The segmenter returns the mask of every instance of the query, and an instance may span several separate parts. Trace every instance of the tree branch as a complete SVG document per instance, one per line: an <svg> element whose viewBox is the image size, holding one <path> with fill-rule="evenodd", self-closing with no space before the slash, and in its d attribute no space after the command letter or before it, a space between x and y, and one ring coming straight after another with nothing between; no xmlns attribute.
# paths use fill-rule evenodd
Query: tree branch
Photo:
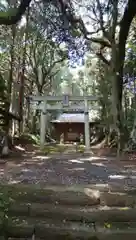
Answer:
<svg viewBox="0 0 136 240"><path fill-rule="evenodd" d="M66 58L64 55L63 57L53 62L53 63L48 70L46 74L48 75L46 76L50 75L50 74L52 70L55 66L57 64L63 62Z"/></svg>
<svg viewBox="0 0 136 240"><path fill-rule="evenodd" d="M69 9L69 7L66 2L64 4L64 1L60 0L59 1L63 15L65 15L70 23L77 28L78 27L84 35L84 36L86 39L96 43L98 43L105 47L109 47L110 49L111 45L106 36L106 31L104 29L103 22L103 18L102 13L100 8L99 12L100 10L101 21L100 26L105 34L105 36L103 37L98 38L92 37L90 37L88 36L94 34L94 32L92 33L93 32L88 32L88 30L87 30L83 21L81 17L76 17L72 12L72 11L67 13L67 11L65 10ZM100 5L99 0L97 0L97 1ZM99 8L101 7L99 4ZM97 34L97 31L96 32Z"/></svg>
<svg viewBox="0 0 136 240"><path fill-rule="evenodd" d="M104 25L103 14L102 7L99 0L96 0L99 13L99 16L100 26L104 36L106 36L106 33Z"/></svg>
<svg viewBox="0 0 136 240"><path fill-rule="evenodd" d="M133 19L136 14L136 0L129 0L129 1L125 9L123 17L120 24L119 41L119 57L121 62L125 57L125 48L126 42L128 35L130 27L131 24ZM123 63L124 65L124 61L123 61L122 65Z"/></svg>
<svg viewBox="0 0 136 240"><path fill-rule="evenodd" d="M102 60L106 65L110 66L110 61L107 60L103 55L101 49L100 51L96 53L96 54L100 60Z"/></svg>
<svg viewBox="0 0 136 240"><path fill-rule="evenodd" d="M122 89L123 88L119 87L123 85L123 71L125 55L125 47L127 39L129 32L130 27L133 19L136 14L136 0L129 0L128 3L125 8L124 14L121 21L120 26L119 38L118 51L118 59L119 65L117 62L117 71L119 74L117 80L118 98L121 102L122 96Z"/></svg>
<svg viewBox="0 0 136 240"><path fill-rule="evenodd" d="M112 16L113 20L111 29L110 30L110 38L111 42L114 42L115 44L115 37L117 24L118 18L118 0L114 0L113 3L113 7Z"/></svg>
<svg viewBox="0 0 136 240"><path fill-rule="evenodd" d="M20 21L22 16L25 12L31 1L32 0L21 0L20 6L17 8L10 8L9 10L5 11L0 11L0 25L11 25L15 24L19 21Z"/></svg>
<svg viewBox="0 0 136 240"><path fill-rule="evenodd" d="M96 37L93 37L89 38L90 41L100 44L104 47L105 47L111 48L111 45L109 41L108 40L108 39L101 37L100 38L98 37L94 38Z"/></svg>

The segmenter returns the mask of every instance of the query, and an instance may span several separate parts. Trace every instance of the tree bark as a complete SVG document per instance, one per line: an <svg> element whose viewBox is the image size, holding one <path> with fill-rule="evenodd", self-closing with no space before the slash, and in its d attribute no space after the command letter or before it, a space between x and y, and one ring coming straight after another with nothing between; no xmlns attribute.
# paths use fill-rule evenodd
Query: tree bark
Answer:
<svg viewBox="0 0 136 240"><path fill-rule="evenodd" d="M11 32L12 42L10 48L10 68L9 72L8 87L7 91L8 95L8 101L9 103L7 107L6 111L9 112L12 104L11 102L12 100L12 90L13 80L14 70L15 54L15 45L16 29L16 25L12 25L14 26L11 26ZM10 122L8 118L7 120L7 134L8 134L10 126Z"/></svg>
<svg viewBox="0 0 136 240"><path fill-rule="evenodd" d="M36 110L35 110L32 118L31 131L32 134L37 134L37 128L36 123L38 115L38 111Z"/></svg>
<svg viewBox="0 0 136 240"><path fill-rule="evenodd" d="M115 44L115 29L116 25L114 22L114 30L112 34L112 38L110 39L112 52L111 55L111 59L110 66L111 64L112 81L112 85L113 97L112 101L113 101L114 114L113 119L114 117L114 124L116 125L117 129L116 128L118 135L118 154L125 144L123 144L124 134L124 124L123 120L124 120L123 116L122 105L123 83L123 71L125 56L125 48L127 39L129 32L130 27L133 19L136 14L136 1L134 0L129 0L125 8L123 16L120 25L119 38L118 43Z"/></svg>
<svg viewBox="0 0 136 240"><path fill-rule="evenodd" d="M19 111L19 115L22 120L21 122L20 120L19 129L19 134L21 134L24 130L24 113L23 109L24 105L24 92L25 88L24 90L25 80L25 75L26 65L25 67L26 61L26 51L28 36L28 32L29 16L29 7L27 12L26 19L26 24L24 36L24 46L23 53L22 66L20 78L20 85L19 100L20 104Z"/></svg>
<svg viewBox="0 0 136 240"><path fill-rule="evenodd" d="M121 144L120 148L122 149L124 146L123 142L124 136L124 126L123 122L122 103L123 85L123 71L125 56L125 48L127 39L129 32L130 27L133 19L136 14L136 1L134 0L129 0L124 12L124 13L120 26L119 39L118 48L118 52L116 60L116 65L115 65L117 73L115 80L116 89L117 93L117 115L118 127L120 131L120 138L119 140Z"/></svg>

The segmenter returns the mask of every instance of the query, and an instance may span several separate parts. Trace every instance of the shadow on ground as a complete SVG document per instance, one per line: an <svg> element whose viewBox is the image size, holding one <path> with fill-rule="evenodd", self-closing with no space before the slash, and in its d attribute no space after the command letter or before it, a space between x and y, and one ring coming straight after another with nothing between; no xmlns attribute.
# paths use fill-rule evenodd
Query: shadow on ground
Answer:
<svg viewBox="0 0 136 240"><path fill-rule="evenodd" d="M48 184L58 185L62 184L66 185L79 184L97 184L104 183L113 184L113 183L130 186L135 186L136 182L136 164L133 162L121 162L117 161L115 157L108 157L100 156L102 157L94 156L86 156L75 154L70 154L66 155L62 154L50 157L45 156L38 151L33 149L23 152L20 154L15 154L4 164L0 164L0 178L1 182L14 183L35 184L39 184L43 185Z"/></svg>

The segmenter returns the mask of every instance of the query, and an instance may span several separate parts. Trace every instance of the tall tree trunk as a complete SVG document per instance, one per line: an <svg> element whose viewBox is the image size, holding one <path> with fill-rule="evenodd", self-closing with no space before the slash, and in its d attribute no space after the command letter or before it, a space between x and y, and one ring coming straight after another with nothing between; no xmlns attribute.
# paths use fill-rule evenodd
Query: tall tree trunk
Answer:
<svg viewBox="0 0 136 240"><path fill-rule="evenodd" d="M15 58L15 54L14 50L15 46L16 28L16 25L12 25L14 26L11 26L12 42L10 48L10 68L9 75L8 84L8 88L7 93L8 91L8 102L6 111L9 112L10 108L11 108L12 92L13 78L14 70ZM7 133L9 132L10 124L10 122L8 118L7 120Z"/></svg>
<svg viewBox="0 0 136 240"><path fill-rule="evenodd" d="M120 24L119 41L115 48L114 43L114 41L111 41L112 49L112 57L111 61L112 79L113 94L114 108L114 118L115 116L114 122L116 122L117 129L118 135L118 154L124 145L124 136L125 132L124 127L124 119L122 107L123 84L123 71L125 56L125 50L126 42L131 24L134 17L136 13L136 1L134 0L129 0L124 12L124 14Z"/></svg>
<svg viewBox="0 0 136 240"><path fill-rule="evenodd" d="M119 126L120 132L120 142L123 143L124 133L123 117L122 110L122 104L123 86L123 71L125 56L125 48L127 39L129 32L130 27L133 19L136 13L136 1L134 0L129 0L124 12L124 13L120 26L119 38L118 51L116 65L115 64L117 71L117 75L115 80L116 84L117 96L118 100L117 105L117 118ZM122 145L121 147L123 147Z"/></svg>
<svg viewBox="0 0 136 240"><path fill-rule="evenodd" d="M32 121L31 128L31 133L33 134L37 134L37 124L36 126L37 119L37 117L39 122L40 122L40 118L37 110L34 110L33 113ZM41 96L43 92L43 86L39 84L38 86L37 84L37 95L40 95Z"/></svg>
<svg viewBox="0 0 136 240"><path fill-rule="evenodd" d="M19 105L20 103L19 110L19 115L22 121L20 121L19 128L19 134L21 134L24 130L24 115L23 117L24 111L23 112L24 102L24 93L25 77L25 72L26 66L25 68L26 60L26 55L28 35L28 31L29 17L29 8L26 15L26 25L24 37L24 47L23 52L22 67L20 77L20 84L19 101Z"/></svg>
<svg viewBox="0 0 136 240"><path fill-rule="evenodd" d="M31 131L32 134L37 134L37 127L36 123L38 116L38 112L36 109L33 114L32 120Z"/></svg>
<svg viewBox="0 0 136 240"><path fill-rule="evenodd" d="M31 130L32 123L31 125L32 121L32 111L31 106L29 101L27 101L26 104L26 116L25 123L26 129L31 131L32 129ZM33 91L34 81L30 81L30 84L28 90L28 94L27 92L28 96L33 94Z"/></svg>

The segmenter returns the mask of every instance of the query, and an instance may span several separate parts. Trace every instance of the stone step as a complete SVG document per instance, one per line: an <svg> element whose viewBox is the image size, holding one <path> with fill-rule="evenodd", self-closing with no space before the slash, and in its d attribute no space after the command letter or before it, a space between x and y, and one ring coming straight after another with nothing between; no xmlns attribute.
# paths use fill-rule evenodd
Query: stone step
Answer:
<svg viewBox="0 0 136 240"><path fill-rule="evenodd" d="M135 239L136 239L136 228L135 226L131 228L130 227L126 228L126 225L123 229L123 227L119 228L110 226L110 228L106 228L103 226L98 226L94 227L93 225L82 224L69 222L65 222L55 221L57 222L47 220L45 221L34 220L30 218L11 218L13 219L9 219L9 223L6 228L6 233L8 237L17 238L31 238L33 234L33 232L36 238L48 239L60 239L69 239L67 240L76 239L86 239L91 240L89 239L110 240L118 240L122 239L128 240L128 238Z"/></svg>
<svg viewBox="0 0 136 240"><path fill-rule="evenodd" d="M16 203L11 204L8 211L8 215L11 216L23 216L30 217L36 219L53 219L54 221L58 220L63 221L84 222L89 223L96 222L94 223L115 222L125 222L136 223L136 209L126 208L117 208L99 207L95 208L95 207L75 207L65 205L53 204L49 204L45 203L45 204L34 203L28 204L24 203L20 203L14 202Z"/></svg>
<svg viewBox="0 0 136 240"><path fill-rule="evenodd" d="M49 186L42 188L38 186L34 185L35 186L29 185L24 185L18 184L20 185L6 185L0 186L0 192L3 193L7 193L10 198L19 202L27 202L52 203L56 203L68 205L88 206L99 205L100 203L99 195L97 195L97 191L91 191L91 189L88 195L85 190L81 188L81 189L74 187L76 188L71 188L64 186L59 187Z"/></svg>
<svg viewBox="0 0 136 240"><path fill-rule="evenodd" d="M8 195L12 200L13 201L31 203L46 203L59 204L71 206L94 206L105 205L115 207L135 207L136 205L136 190L131 191L127 191L121 192L117 187L118 192L111 192L99 190L92 188L90 185L85 187L80 185L74 186L68 187L70 186L47 186L43 188L40 187L35 185L24 185L18 184L20 185L1 185L0 188L0 192L3 193L7 193Z"/></svg>
<svg viewBox="0 0 136 240"><path fill-rule="evenodd" d="M25 239L27 238L8 238L8 240L33 240L32 237L30 238ZM36 236L34 240L44 240L41 238L36 238ZM0 237L1 240L5 240L6 239L1 239Z"/></svg>
<svg viewBox="0 0 136 240"><path fill-rule="evenodd" d="M32 238L33 237L29 238L24 237L26 238L8 238L8 240L47 240L44 238L38 238L35 236ZM0 240L4 240L6 239L1 239L0 237ZM50 240L52 240L51 238Z"/></svg>

